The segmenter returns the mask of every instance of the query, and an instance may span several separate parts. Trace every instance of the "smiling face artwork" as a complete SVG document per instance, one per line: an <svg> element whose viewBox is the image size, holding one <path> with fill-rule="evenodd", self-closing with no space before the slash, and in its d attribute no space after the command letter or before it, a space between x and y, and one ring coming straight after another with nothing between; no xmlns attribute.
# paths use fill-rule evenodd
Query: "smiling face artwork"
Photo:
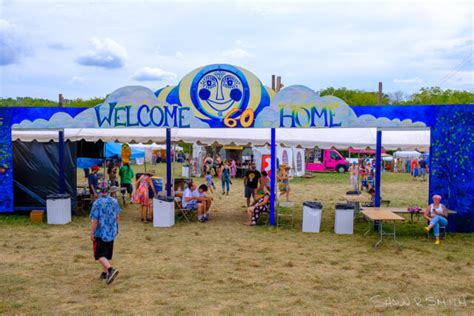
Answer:
<svg viewBox="0 0 474 316"><path fill-rule="evenodd" d="M190 108L195 117L210 127L249 127L253 126L255 118L262 109L270 105L271 98L274 94L269 88L265 87L257 77L252 73L240 67L226 64L215 64L198 68L191 72L182 79L177 87L169 92L161 89L157 96L164 99L171 104L175 103Z"/></svg>
<svg viewBox="0 0 474 316"><path fill-rule="evenodd" d="M243 83L237 76L237 75L229 71L221 70L212 71L204 75L200 81L199 79L198 90L198 96L199 102L203 110L211 117L218 118L222 118L231 107L240 108L240 104L243 96Z"/></svg>

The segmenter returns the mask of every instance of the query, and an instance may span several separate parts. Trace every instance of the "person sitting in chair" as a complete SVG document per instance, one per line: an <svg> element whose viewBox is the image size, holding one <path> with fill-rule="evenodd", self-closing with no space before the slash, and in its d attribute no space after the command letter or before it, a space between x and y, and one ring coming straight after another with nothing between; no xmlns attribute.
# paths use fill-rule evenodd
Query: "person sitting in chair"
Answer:
<svg viewBox="0 0 474 316"><path fill-rule="evenodd" d="M183 208L194 210L197 210L199 222L203 223L208 220L208 212L211 205L211 199L205 196L205 192L207 192L208 188L205 184L201 185L198 190L195 183L191 182L185 190L183 194L182 200L182 204Z"/></svg>
<svg viewBox="0 0 474 316"><path fill-rule="evenodd" d="M256 225L258 220L259 220L261 213L268 212L269 212L270 192L267 186L263 187L264 192L263 196L256 200L255 204L252 206L247 208L247 221L246 225L251 226Z"/></svg>
<svg viewBox="0 0 474 316"><path fill-rule="evenodd" d="M440 227L446 227L448 224L447 216L448 218L448 212L445 206L439 202L441 201L441 195L433 195L432 200L433 198L433 203L428 206L425 210L423 215L425 219L429 220L429 225L423 229L428 233L432 229L435 236L435 245L440 245L440 240L439 236L440 232Z"/></svg>

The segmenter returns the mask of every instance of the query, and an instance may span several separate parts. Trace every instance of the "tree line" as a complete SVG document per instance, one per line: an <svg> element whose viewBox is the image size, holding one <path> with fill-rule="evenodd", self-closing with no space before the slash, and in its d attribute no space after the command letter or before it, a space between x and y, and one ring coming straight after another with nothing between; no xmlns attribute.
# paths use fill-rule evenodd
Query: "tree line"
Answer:
<svg viewBox="0 0 474 316"><path fill-rule="evenodd" d="M382 105L405 105L428 104L474 104L474 93L470 91L453 90L449 89L444 90L438 87L431 87L429 88L422 88L418 91L412 94L407 94L401 91L385 94L382 97ZM378 92L349 89L344 87L340 88L330 87L319 91L320 96L332 95L338 97L343 100L349 105L377 105L378 101ZM57 107L59 102L46 99L26 97L19 97L15 98L0 98L0 106L11 107L27 106L30 107ZM92 107L104 102L105 98L97 97L89 99L65 99L65 107Z"/></svg>

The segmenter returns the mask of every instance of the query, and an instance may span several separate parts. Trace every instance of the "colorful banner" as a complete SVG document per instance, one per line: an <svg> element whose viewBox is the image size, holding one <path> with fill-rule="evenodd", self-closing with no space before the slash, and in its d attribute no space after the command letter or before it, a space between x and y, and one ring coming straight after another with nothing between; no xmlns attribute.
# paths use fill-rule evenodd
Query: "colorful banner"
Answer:
<svg viewBox="0 0 474 316"><path fill-rule="evenodd" d="M46 128L217 128L330 128L353 127L426 127L425 122L408 119L390 119L383 116L384 107L379 107L376 112L377 117L371 114L358 115L341 99L331 96L320 97L315 91L303 86L290 86L276 94L270 89L264 86L254 74L242 68L230 65L218 64L199 68L186 75L176 87L168 87L154 92L143 86L127 86L112 92L103 103L83 111L74 116L66 112L55 113L50 118L29 118L26 114L24 120L14 125L15 129Z"/></svg>

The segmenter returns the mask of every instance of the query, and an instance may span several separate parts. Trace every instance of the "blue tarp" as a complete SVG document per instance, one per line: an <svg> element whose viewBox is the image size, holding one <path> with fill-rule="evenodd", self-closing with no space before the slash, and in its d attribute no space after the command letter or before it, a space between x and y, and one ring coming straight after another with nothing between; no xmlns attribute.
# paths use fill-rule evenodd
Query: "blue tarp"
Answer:
<svg viewBox="0 0 474 316"><path fill-rule="evenodd" d="M122 143L109 142L105 144L104 149L104 153L106 158L119 158L121 157L121 153ZM143 158L145 157L145 153L144 150L134 148L130 148L132 153L130 159Z"/></svg>
<svg viewBox="0 0 474 316"><path fill-rule="evenodd" d="M90 158L78 157L77 160L77 168L82 168L82 169L86 168L90 168L95 165L101 166L104 160L105 159L97 158Z"/></svg>

